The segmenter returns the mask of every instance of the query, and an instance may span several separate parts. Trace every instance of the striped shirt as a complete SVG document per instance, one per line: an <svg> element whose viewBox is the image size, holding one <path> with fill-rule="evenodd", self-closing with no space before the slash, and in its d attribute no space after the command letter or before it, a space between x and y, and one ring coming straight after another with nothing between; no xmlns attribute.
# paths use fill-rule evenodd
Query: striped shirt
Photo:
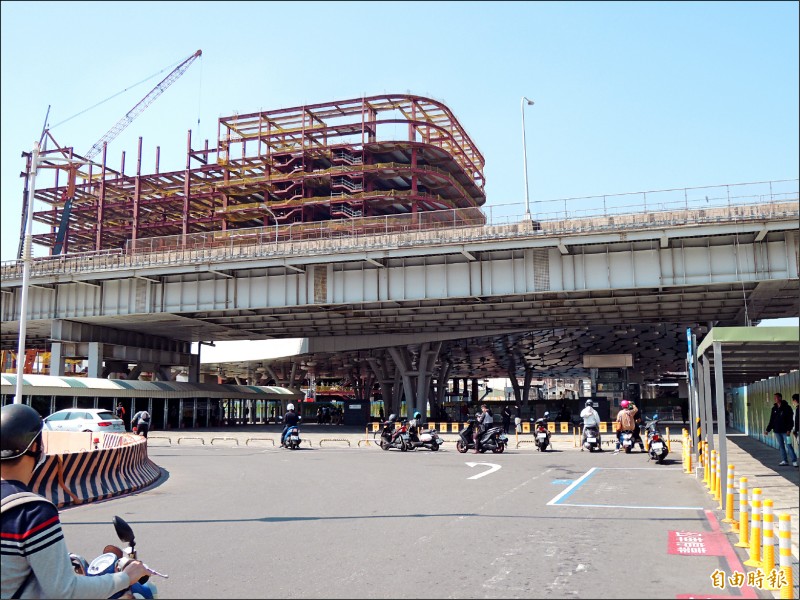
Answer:
<svg viewBox="0 0 800 600"><path fill-rule="evenodd" d="M41 501L33 501L3 511L0 521L0 598L10 598L19 588L32 569L35 574L24 590L20 598L107 598L130 585L129 578L124 572L95 577L79 576L74 573L64 539L57 508L43 497ZM0 497L5 498L13 494L31 491L20 481L0 480Z"/></svg>

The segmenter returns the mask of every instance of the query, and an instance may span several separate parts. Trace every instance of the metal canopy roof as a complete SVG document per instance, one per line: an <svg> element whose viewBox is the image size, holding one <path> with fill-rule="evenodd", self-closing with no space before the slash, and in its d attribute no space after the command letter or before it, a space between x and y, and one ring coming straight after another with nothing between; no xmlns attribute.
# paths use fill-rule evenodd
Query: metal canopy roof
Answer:
<svg viewBox="0 0 800 600"><path fill-rule="evenodd" d="M717 341L721 344L723 376L726 384L739 384L744 385L800 369L800 327L713 327L698 346L698 357L707 352L710 365L714 366L713 344Z"/></svg>

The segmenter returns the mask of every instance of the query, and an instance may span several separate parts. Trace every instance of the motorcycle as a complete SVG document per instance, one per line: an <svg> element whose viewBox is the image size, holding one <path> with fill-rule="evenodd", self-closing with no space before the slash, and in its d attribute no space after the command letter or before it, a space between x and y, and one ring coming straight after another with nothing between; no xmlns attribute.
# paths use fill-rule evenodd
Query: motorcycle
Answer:
<svg viewBox="0 0 800 600"><path fill-rule="evenodd" d="M426 448L436 452L444 442L435 429L428 429L420 430L413 419L409 424L408 432L409 434L409 440L413 448Z"/></svg>
<svg viewBox="0 0 800 600"><path fill-rule="evenodd" d="M490 449L494 453L503 453L508 443L508 438L501 426L495 426L480 434L479 441L479 452L483 453ZM456 444L456 449L461 453L465 453L471 449L475 450L475 444L473 440L473 432L475 427L477 427L477 420L470 419L467 425L459 433L459 438Z"/></svg>
<svg viewBox="0 0 800 600"><path fill-rule="evenodd" d="M89 563L81 556L73 553L69 555L74 572L79 575L92 577L122 571L130 560L138 560L135 548L135 538L132 528L120 516L115 516L113 522L116 533L119 539L128 545L124 550L114 545L105 546L102 554L98 556ZM127 588L116 593L111 598L131 597L145 599L158 599L158 590L148 574ZM170 577L145 565L153 574L165 578Z"/></svg>
<svg viewBox="0 0 800 600"><path fill-rule="evenodd" d="M534 423L534 429L535 443L538 451L546 451L550 443L550 432L547 426L547 420L550 413L545 412L544 417L537 419Z"/></svg>
<svg viewBox="0 0 800 600"><path fill-rule="evenodd" d="M584 436L583 447L592 452L596 450L602 452L600 431L598 426L590 426L584 428Z"/></svg>
<svg viewBox="0 0 800 600"><path fill-rule="evenodd" d="M301 440L299 433L299 428L296 426L291 426L287 431L283 441L284 447L293 450L300 448Z"/></svg>
<svg viewBox="0 0 800 600"><path fill-rule="evenodd" d="M384 422L380 433L380 438L379 445L384 450L388 450L391 448L396 448L403 452L413 448L408 431L408 422L403 422L399 428L395 428L395 420L391 419Z"/></svg>
<svg viewBox="0 0 800 600"><path fill-rule="evenodd" d="M646 424L646 433L648 441L648 446L649 460L654 460L661 465L668 454L668 448L658 428L658 415L656 414L649 423Z"/></svg>
<svg viewBox="0 0 800 600"><path fill-rule="evenodd" d="M633 446L633 431L629 430L623 430L620 435L622 448L624 449L625 453L631 453Z"/></svg>

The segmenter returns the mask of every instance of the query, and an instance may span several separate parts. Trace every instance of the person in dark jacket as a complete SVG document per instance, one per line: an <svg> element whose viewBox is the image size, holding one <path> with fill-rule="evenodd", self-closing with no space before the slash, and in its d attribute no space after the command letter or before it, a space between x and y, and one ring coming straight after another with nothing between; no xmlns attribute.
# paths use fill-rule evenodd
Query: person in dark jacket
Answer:
<svg viewBox="0 0 800 600"><path fill-rule="evenodd" d="M797 458L791 440L790 434L793 427L793 416L791 408L783 401L781 392L774 393L774 405L772 408L769 421L765 431L766 435L774 430L781 456L780 466L784 466L788 465L787 458L787 451L791 458L793 467L798 467Z"/></svg>
<svg viewBox="0 0 800 600"><path fill-rule="evenodd" d="M795 439L795 442L797 442L798 436L800 429L800 410L799 406L800 402L800 394L796 393L792 395L792 401L794 408L794 426L793 431Z"/></svg>
<svg viewBox="0 0 800 600"><path fill-rule="evenodd" d="M287 406L287 411L283 419L284 427L281 436L281 446L285 446L285 439L286 435L290 428L297 426L300 419L299 415L295 411L294 405L290 402Z"/></svg>

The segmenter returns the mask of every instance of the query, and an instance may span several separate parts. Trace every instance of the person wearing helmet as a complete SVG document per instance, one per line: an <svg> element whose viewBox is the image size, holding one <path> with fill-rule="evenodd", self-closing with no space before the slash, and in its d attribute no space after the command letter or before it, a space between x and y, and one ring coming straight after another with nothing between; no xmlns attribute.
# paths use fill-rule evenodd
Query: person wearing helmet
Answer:
<svg viewBox="0 0 800 600"><path fill-rule="evenodd" d="M632 443L634 444L638 443L641 453L645 451L640 429L642 422L641 414L638 408L633 401L629 401L629 410L633 412L634 424Z"/></svg>
<svg viewBox="0 0 800 600"><path fill-rule="evenodd" d="M597 428L599 431L600 416L594 408L592 399L588 399L585 404L585 408L581 411L580 416L583 420L583 432L581 444L581 451L584 451L584 443L586 442L587 432L588 428ZM602 447L599 448L602 452Z"/></svg>
<svg viewBox="0 0 800 600"><path fill-rule="evenodd" d="M94 577L79 576L74 572L55 505L45 498L32 492L29 486L35 470L45 459L42 437L42 420L38 412L28 405L17 403L4 406L0 410L0 496L2 500L2 517L0 528L2 551L0 558L0 598L107 598L127 588L144 576L154 574L138 560L130 561L123 571Z"/></svg>
<svg viewBox="0 0 800 600"><path fill-rule="evenodd" d="M413 413L413 417L408 423L408 428L409 438L414 448L421 445L418 434L421 427L421 414L418 410Z"/></svg>
<svg viewBox="0 0 800 600"><path fill-rule="evenodd" d="M295 411L295 406L290 402L287 406L287 411L283 419L284 427L280 439L281 441L280 446L285 446L285 437L290 428L297 426L300 418Z"/></svg>
<svg viewBox="0 0 800 600"><path fill-rule="evenodd" d="M616 423L616 430L617 438L615 454L619 453L622 444L621 435L623 431L629 431L633 432L636 427L634 412L631 408L631 403L627 400L622 400L620 403L620 410L617 416Z"/></svg>

